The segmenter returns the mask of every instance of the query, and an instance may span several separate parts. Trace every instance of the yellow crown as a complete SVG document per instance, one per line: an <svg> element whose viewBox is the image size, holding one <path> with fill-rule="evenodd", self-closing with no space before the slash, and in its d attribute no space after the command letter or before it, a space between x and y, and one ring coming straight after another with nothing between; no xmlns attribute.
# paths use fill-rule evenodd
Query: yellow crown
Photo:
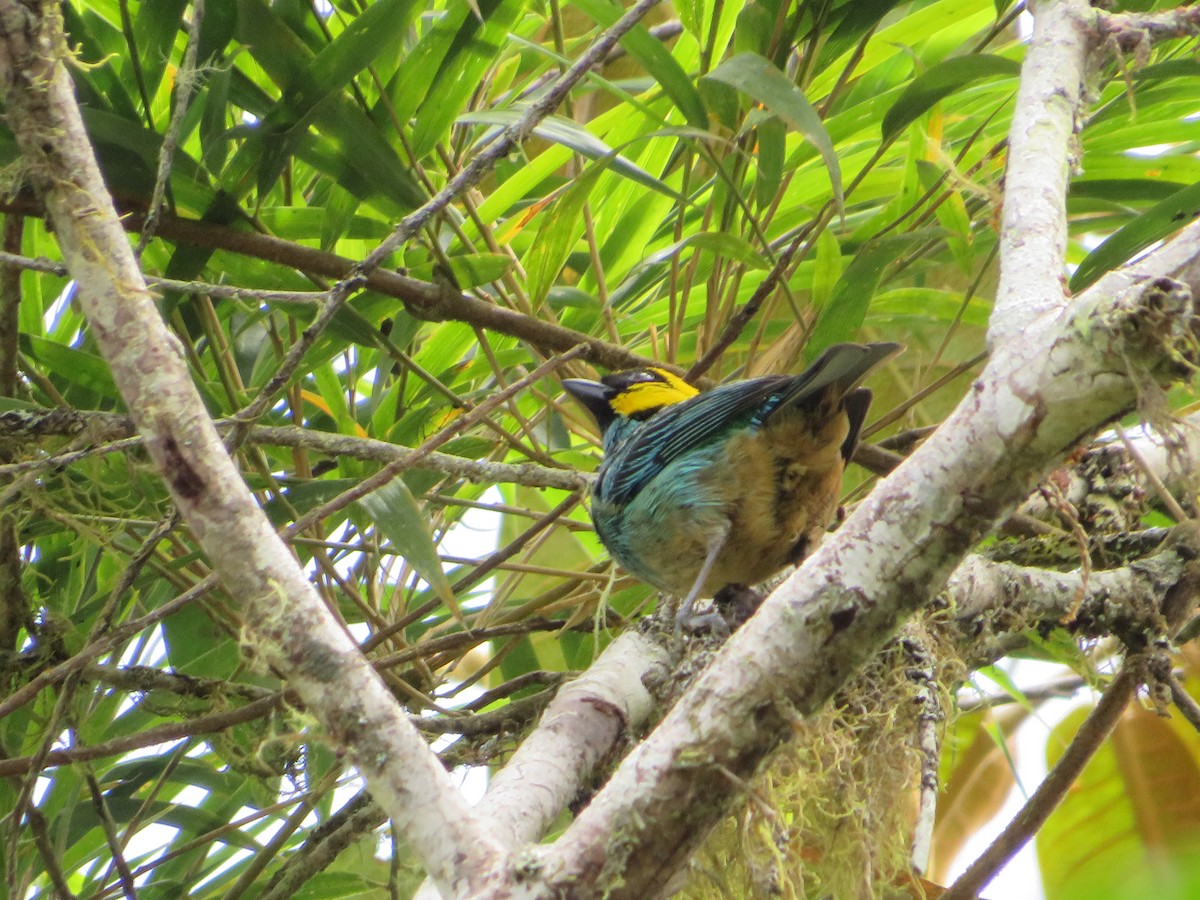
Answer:
<svg viewBox="0 0 1200 900"><path fill-rule="evenodd" d="M697 389L676 375L664 369L652 368L646 370L654 374L657 380L632 382L608 402L615 413L629 417L634 417L642 413L689 399L700 393Z"/></svg>

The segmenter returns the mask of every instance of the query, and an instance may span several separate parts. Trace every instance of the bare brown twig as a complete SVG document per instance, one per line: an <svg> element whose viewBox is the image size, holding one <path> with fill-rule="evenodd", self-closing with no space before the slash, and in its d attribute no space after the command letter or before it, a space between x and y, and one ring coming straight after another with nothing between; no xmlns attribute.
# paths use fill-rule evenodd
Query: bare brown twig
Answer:
<svg viewBox="0 0 1200 900"><path fill-rule="evenodd" d="M1128 662L1106 688L1099 702L1082 725L1067 750L1003 832L971 865L942 896L942 900L973 900L999 870L1042 826L1116 724L1135 691L1138 682Z"/></svg>
<svg viewBox="0 0 1200 900"><path fill-rule="evenodd" d="M584 358L597 365L613 369L631 368L659 363L601 339L448 289L444 286L420 281L390 270L378 269L367 276L365 287L401 301L408 313L419 319L431 321L456 320L518 338L549 353L584 345ZM275 237L162 214L157 235L179 243L226 250L285 265L314 276L343 279L351 274L355 264L350 259ZM43 212L37 203L25 197L0 201L0 211L40 216ZM144 225L145 211L141 206L122 205L121 225L136 232ZM155 283L172 290L185 288L193 284L157 279ZM284 292L277 302L294 302L295 292ZM316 292L305 302L320 302L328 293ZM213 296L225 296L242 288L221 288ZM35 268L54 272L42 260Z"/></svg>

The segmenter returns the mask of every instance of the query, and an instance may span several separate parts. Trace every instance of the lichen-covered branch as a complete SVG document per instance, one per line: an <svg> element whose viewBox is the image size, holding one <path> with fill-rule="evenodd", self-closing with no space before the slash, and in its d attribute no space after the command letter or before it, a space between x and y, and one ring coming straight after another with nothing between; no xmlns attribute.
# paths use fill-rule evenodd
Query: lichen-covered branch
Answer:
<svg viewBox="0 0 1200 900"><path fill-rule="evenodd" d="M992 347L1018 336L1030 321L1043 314L1066 308L1065 253L1067 240L1066 191L1091 42L1096 38L1090 25L1095 14L1088 0L1063 0L1038 6L1033 36L1025 59L1009 135L1000 248L1000 272L997 299L987 334Z"/></svg>
<svg viewBox="0 0 1200 900"><path fill-rule="evenodd" d="M133 420L127 416L107 412L56 409L43 411L23 410L0 412L0 443L22 441L41 436L87 434L90 442L101 442L99 446L30 460L0 465L0 476L57 467L101 453L127 450L132 445L125 443L136 436ZM576 491L587 487L588 477L570 469L554 469L534 463L506 463L472 459L436 452L421 456L413 467L432 470L477 482L502 483ZM417 452L411 448L376 439L326 432L293 426L256 425L249 430L248 441L253 444L301 448L332 456L384 463L402 462ZM218 429L230 427L227 421L218 421ZM123 442L114 448L105 444Z"/></svg>
<svg viewBox="0 0 1200 900"><path fill-rule="evenodd" d="M66 50L57 3L0 3L0 84L8 117L31 178L49 212L69 270L79 286L79 302L98 345L179 510L218 571L231 596L242 600L256 652L286 674L307 706L368 780L374 795L397 822L438 883L460 892L495 859L498 849L449 776L312 586L241 480L190 379L179 345L162 321L143 280L98 170L61 57Z"/></svg>
<svg viewBox="0 0 1200 900"><path fill-rule="evenodd" d="M565 685L549 706L534 732L524 741L507 765L492 779L480 810L502 840L511 846L538 840L584 784L598 765L618 744L621 737L641 730L655 707L647 683L667 677L668 655L663 647L631 630L613 642L583 676Z"/></svg>
<svg viewBox="0 0 1200 900"><path fill-rule="evenodd" d="M642 896L661 889L727 807L713 798L728 796L729 772L746 779L790 730L792 718L817 710L895 631L904 618L935 595L968 550L1015 507L1058 459L1084 436L1133 407L1141 394L1190 371L1184 360L1196 360L1197 334L1191 288L1200 286L1200 228L1192 227L1137 265L1108 276L1072 305L1069 315L1038 320L1019 340L1001 345L967 397L934 436L890 476L732 639L655 732L633 751L607 785L544 857L532 894L550 895L568 885L607 885L615 896ZM621 834L621 854L613 853L612 835Z"/></svg>
<svg viewBox="0 0 1200 900"><path fill-rule="evenodd" d="M1152 42L1200 34L1200 8L1181 4L1178 8L1150 13L1126 13L1101 11L1099 15L1099 28L1102 38L1113 43L1121 52L1139 55L1147 50Z"/></svg>
<svg viewBox="0 0 1200 900"><path fill-rule="evenodd" d="M970 668L982 667L1026 646L1029 630L1060 623L1085 637L1115 636L1127 647L1138 652L1163 635L1162 599L1184 579L1193 549L1186 544L1180 548L1173 547L1129 565L1085 574L1079 570L1061 572L987 560L971 555L955 571L947 583L946 595L952 604L959 635L955 646Z"/></svg>

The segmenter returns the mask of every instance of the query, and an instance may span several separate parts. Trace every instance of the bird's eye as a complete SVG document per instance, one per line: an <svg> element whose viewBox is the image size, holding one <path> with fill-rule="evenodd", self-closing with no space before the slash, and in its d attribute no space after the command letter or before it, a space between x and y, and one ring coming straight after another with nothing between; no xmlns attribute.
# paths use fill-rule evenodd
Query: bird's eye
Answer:
<svg viewBox="0 0 1200 900"><path fill-rule="evenodd" d="M636 385L648 383L661 383L663 379L654 370L631 370L618 372L605 376L601 379L602 383L619 391L627 390Z"/></svg>
<svg viewBox="0 0 1200 900"><path fill-rule="evenodd" d="M669 371L654 368L617 373L604 378L605 384L617 391L609 401L612 410L619 415L635 419L646 419L663 407L689 399L698 393L696 389Z"/></svg>

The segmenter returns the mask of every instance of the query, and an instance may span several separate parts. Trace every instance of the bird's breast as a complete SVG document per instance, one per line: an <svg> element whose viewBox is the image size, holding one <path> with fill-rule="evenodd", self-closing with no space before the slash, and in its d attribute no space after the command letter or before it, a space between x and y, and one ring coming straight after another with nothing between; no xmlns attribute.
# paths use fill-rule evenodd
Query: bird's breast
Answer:
<svg viewBox="0 0 1200 900"><path fill-rule="evenodd" d="M726 444L724 460L709 471L713 482L725 482L719 490L729 499L730 541L717 562L709 583L715 592L726 584L751 585L765 580L790 564L798 562L818 542L837 511L844 465L839 451L850 426L844 412L817 417L803 410L782 410L762 428L740 434Z"/></svg>

